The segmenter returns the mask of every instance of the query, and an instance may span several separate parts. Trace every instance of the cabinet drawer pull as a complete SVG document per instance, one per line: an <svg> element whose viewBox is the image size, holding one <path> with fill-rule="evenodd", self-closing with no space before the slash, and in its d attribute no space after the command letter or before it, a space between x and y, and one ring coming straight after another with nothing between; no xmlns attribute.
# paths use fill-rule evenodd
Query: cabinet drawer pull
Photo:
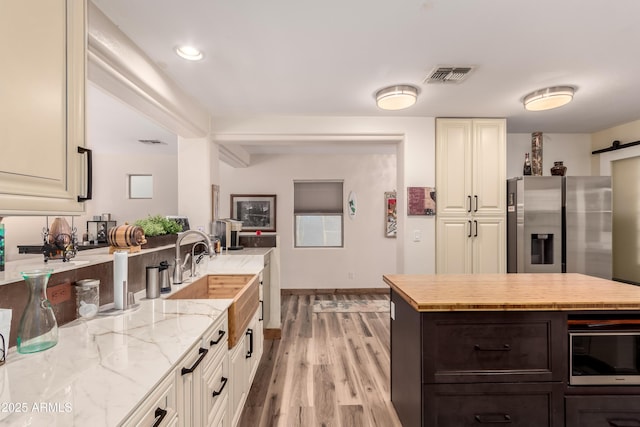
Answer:
<svg viewBox="0 0 640 427"><path fill-rule="evenodd" d="M163 420L166 416L168 413L168 411L158 407L155 411L154 415L155 417L153 427L157 427L160 426Z"/></svg>
<svg viewBox="0 0 640 427"><path fill-rule="evenodd" d="M222 384L219 390L215 391L213 391L212 396L213 397L215 397L221 394L228 381L228 378L222 377L221 376L221 380Z"/></svg>
<svg viewBox="0 0 640 427"><path fill-rule="evenodd" d="M471 212L472 208L472 204L471 197L470 195L467 196L468 200L468 207L467 212Z"/></svg>
<svg viewBox="0 0 640 427"><path fill-rule="evenodd" d="M87 154L87 175L86 180L87 184L85 196L77 196L77 202L83 202L92 199L92 151L93 150L78 146L76 151L80 154Z"/></svg>
<svg viewBox="0 0 640 427"><path fill-rule="evenodd" d="M483 347L477 344L475 345L474 346L474 350L477 351L511 351L511 347L509 344L505 344L501 347Z"/></svg>
<svg viewBox="0 0 640 427"><path fill-rule="evenodd" d="M478 221L476 220L474 220L475 230L474 237L478 237Z"/></svg>
<svg viewBox="0 0 640 427"><path fill-rule="evenodd" d="M477 212L478 210L478 196L476 195L474 195L475 205L474 212Z"/></svg>
<svg viewBox="0 0 640 427"><path fill-rule="evenodd" d="M249 350L246 354L246 358L248 358L252 357L253 349L253 329L248 329L246 333L249 337Z"/></svg>
<svg viewBox="0 0 640 427"><path fill-rule="evenodd" d="M607 419L607 421L610 427L640 427L640 420L634 418L632 419Z"/></svg>
<svg viewBox="0 0 640 427"><path fill-rule="evenodd" d="M264 319L264 304L263 300L260 300L260 315L258 321L263 321Z"/></svg>
<svg viewBox="0 0 640 427"><path fill-rule="evenodd" d="M209 350L204 348L200 348L199 351L200 356L199 357L195 362L191 368L187 368L183 367L181 371L181 375L185 375L193 372L202 361L208 352Z"/></svg>
<svg viewBox="0 0 640 427"><path fill-rule="evenodd" d="M223 330L219 330L219 335L217 340L211 340L210 342L210 346L217 345L225 335L226 333L227 332Z"/></svg>
<svg viewBox="0 0 640 427"><path fill-rule="evenodd" d="M476 414L475 419L478 423L491 424L504 424L513 422L509 414Z"/></svg>
<svg viewBox="0 0 640 427"><path fill-rule="evenodd" d="M471 220L468 220L469 230L468 235L469 239L472 235L472 224Z"/></svg>

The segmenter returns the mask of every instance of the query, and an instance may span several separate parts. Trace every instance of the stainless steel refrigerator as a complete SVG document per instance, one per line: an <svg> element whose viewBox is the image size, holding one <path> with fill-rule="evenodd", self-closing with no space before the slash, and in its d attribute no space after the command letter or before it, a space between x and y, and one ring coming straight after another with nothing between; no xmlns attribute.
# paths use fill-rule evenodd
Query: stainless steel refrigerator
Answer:
<svg viewBox="0 0 640 427"><path fill-rule="evenodd" d="M527 272L531 273L574 272L610 279L612 275L612 262L611 258L612 238L611 177L566 177L552 176L548 177L526 176L507 180L507 272L512 273Z"/></svg>

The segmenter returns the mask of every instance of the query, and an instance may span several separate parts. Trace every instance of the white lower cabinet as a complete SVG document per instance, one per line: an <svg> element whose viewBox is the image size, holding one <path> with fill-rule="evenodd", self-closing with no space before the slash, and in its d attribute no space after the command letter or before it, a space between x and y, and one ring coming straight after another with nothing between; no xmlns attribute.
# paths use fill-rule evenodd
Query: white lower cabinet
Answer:
<svg viewBox="0 0 640 427"><path fill-rule="evenodd" d="M174 375L170 374L158 385L137 409L131 417L123 423L123 427L142 427L151 426L162 427L177 426L179 420L175 379Z"/></svg>
<svg viewBox="0 0 640 427"><path fill-rule="evenodd" d="M231 417L231 427L237 426L245 403L262 354L264 345L263 340L262 322L260 319L260 310L258 309L252 318L243 337L239 340L234 348L230 350L229 357L230 368L229 413Z"/></svg>
<svg viewBox="0 0 640 427"><path fill-rule="evenodd" d="M506 271L505 232L505 220L501 217L450 217L442 216L437 219L437 252L436 256L437 270L439 274L499 273Z"/></svg>
<svg viewBox="0 0 640 427"><path fill-rule="evenodd" d="M179 365L175 372L178 396L179 418L179 425L185 427L197 426L202 425L202 413L201 409L202 387L202 363L209 353L209 349L201 347L199 342L196 346L192 347Z"/></svg>

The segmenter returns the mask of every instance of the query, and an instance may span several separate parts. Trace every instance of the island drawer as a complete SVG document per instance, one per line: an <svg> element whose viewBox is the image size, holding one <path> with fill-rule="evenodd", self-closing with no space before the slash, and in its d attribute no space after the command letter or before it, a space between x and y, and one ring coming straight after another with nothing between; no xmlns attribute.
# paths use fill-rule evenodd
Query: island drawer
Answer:
<svg viewBox="0 0 640 427"><path fill-rule="evenodd" d="M640 395L631 395L627 396L621 395L610 396L596 395L590 396L567 396L565 400L566 410L566 427L640 427Z"/></svg>
<svg viewBox="0 0 640 427"><path fill-rule="evenodd" d="M563 313L537 312L464 312L459 313L422 313L422 339L423 383L519 382L563 381L566 364L564 357L567 341L566 317Z"/></svg>
<svg viewBox="0 0 640 427"><path fill-rule="evenodd" d="M500 384L427 384L423 386L423 427L459 427L487 425L507 425L523 427L563 426L564 419L563 387L561 383L529 383L523 384L504 383Z"/></svg>

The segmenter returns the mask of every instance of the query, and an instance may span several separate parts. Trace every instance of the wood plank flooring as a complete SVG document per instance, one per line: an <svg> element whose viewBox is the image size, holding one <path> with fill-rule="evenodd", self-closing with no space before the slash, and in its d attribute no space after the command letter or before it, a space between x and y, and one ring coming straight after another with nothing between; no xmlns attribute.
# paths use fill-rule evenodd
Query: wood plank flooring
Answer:
<svg viewBox="0 0 640 427"><path fill-rule="evenodd" d="M239 423L240 427L274 426L291 427L327 426L350 427L382 426L387 427L402 426L390 401L390 324L388 312L380 313L313 313L314 300L389 299L388 295L380 294L355 295L333 294L329 295L284 295L282 301L283 324L281 340L266 340L264 353Z"/></svg>

